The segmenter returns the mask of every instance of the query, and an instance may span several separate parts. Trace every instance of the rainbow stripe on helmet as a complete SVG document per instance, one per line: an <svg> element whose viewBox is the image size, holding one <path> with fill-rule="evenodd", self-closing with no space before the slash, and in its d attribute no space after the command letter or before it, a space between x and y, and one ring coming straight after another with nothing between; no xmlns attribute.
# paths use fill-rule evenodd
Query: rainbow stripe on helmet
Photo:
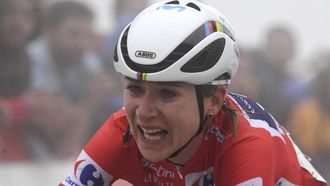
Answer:
<svg viewBox="0 0 330 186"><path fill-rule="evenodd" d="M208 22L204 24L205 35L207 36L214 32L221 32L222 30L221 31L221 26L219 22L215 21L208 21Z"/></svg>
<svg viewBox="0 0 330 186"><path fill-rule="evenodd" d="M139 80L146 81L147 79L147 73L137 73L137 80Z"/></svg>

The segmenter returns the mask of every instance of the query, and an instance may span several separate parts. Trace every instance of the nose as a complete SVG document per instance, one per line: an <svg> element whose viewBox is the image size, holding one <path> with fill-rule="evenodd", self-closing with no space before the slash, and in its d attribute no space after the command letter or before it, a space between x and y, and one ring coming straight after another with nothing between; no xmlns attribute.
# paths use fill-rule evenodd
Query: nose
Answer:
<svg viewBox="0 0 330 186"><path fill-rule="evenodd" d="M142 97L136 110L136 114L138 118L142 121L145 121L154 118L157 114L157 110L156 101L151 95L147 94Z"/></svg>

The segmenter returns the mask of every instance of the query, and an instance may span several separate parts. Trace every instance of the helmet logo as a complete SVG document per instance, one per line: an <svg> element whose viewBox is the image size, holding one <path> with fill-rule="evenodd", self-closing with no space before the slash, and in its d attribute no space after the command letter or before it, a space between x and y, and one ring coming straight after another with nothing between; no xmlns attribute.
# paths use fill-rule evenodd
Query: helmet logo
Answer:
<svg viewBox="0 0 330 186"><path fill-rule="evenodd" d="M178 12L184 11L186 8L184 6L176 5L164 5L159 7L155 10L157 10L161 9L168 10L177 9Z"/></svg>
<svg viewBox="0 0 330 186"><path fill-rule="evenodd" d="M156 57L156 53L147 51L141 51L139 50L135 52L135 56L140 58L144 58L153 59Z"/></svg>

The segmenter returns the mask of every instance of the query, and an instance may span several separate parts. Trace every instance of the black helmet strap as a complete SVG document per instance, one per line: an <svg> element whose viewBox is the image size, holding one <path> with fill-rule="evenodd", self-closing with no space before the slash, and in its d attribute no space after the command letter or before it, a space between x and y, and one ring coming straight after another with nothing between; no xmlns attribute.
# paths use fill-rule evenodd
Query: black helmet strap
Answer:
<svg viewBox="0 0 330 186"><path fill-rule="evenodd" d="M199 112L200 118L199 127L195 135L190 138L186 144L185 144L176 151L171 155L167 158L167 159L175 157L188 145L189 145L192 140L202 132L203 126L206 121L209 118L205 117L204 116L204 98L201 86L195 85L195 89L197 100Z"/></svg>

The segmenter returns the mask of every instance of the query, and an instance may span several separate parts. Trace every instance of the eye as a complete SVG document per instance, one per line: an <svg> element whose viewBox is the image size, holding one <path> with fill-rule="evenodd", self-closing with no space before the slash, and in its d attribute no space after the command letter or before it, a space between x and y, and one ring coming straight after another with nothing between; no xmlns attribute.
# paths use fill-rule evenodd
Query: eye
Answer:
<svg viewBox="0 0 330 186"><path fill-rule="evenodd" d="M131 93L134 94L138 95L142 93L143 91L142 87L138 85L127 85L126 89Z"/></svg>
<svg viewBox="0 0 330 186"><path fill-rule="evenodd" d="M175 97L177 95L175 91L167 89L162 89L164 90L161 90L160 94L161 98L168 99Z"/></svg>

